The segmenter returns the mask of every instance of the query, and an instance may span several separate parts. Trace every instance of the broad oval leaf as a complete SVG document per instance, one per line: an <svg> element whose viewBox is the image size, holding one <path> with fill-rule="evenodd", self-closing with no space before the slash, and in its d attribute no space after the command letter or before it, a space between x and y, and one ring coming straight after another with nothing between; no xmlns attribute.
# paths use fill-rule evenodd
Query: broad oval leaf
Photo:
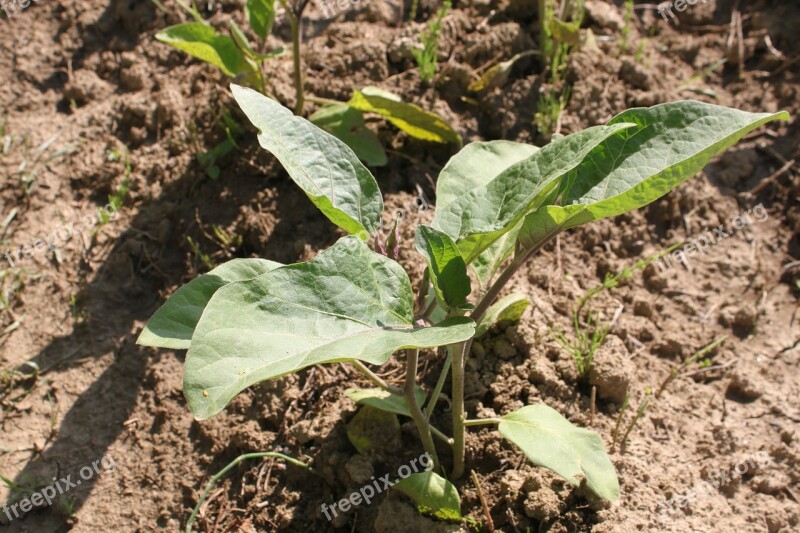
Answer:
<svg viewBox="0 0 800 533"><path fill-rule="evenodd" d="M486 142L478 141L468 144L450 159L439 174L436 184L436 208L442 210L471 190L487 184L509 167L532 156L540 149L533 145L502 140L495 140Z"/></svg>
<svg viewBox="0 0 800 533"><path fill-rule="evenodd" d="M234 259L198 277L176 290L149 320L143 329L137 341L140 345L174 349L188 349L196 326L207 304L216 291L229 283L251 279L284 265L273 261L255 258L248 259Z"/></svg>
<svg viewBox="0 0 800 533"><path fill-rule="evenodd" d="M468 340L474 333L474 322L467 318L451 319L432 327L414 327L412 289L407 275L399 264L370 250L359 238L350 236L342 238L332 247L308 262L284 266L250 280L230 284L217 291L209 303L196 328L185 366L184 391L190 407L197 418L204 419L218 413L239 392L256 383L281 376L315 364L359 360L373 364L384 364L395 351L408 348L427 348Z"/></svg>
<svg viewBox="0 0 800 533"><path fill-rule="evenodd" d="M508 322L518 322L531 302L525 295L517 293L512 293L500 299L490 307L479 321L476 327L476 338L480 337L488 331L493 325Z"/></svg>
<svg viewBox="0 0 800 533"><path fill-rule="evenodd" d="M532 145L502 140L483 142L471 142L450 159L438 176L436 187L436 199L437 209L442 210L471 190L486 185L504 171L513 165L532 156L539 148ZM503 261L509 256L516 242L519 227L515 227L490 245L470 263L480 284L484 286L490 281Z"/></svg>
<svg viewBox="0 0 800 533"><path fill-rule="evenodd" d="M429 112L416 105L405 102L398 96L390 92L373 87L366 87L361 90L356 90L348 105L363 112L375 113L384 117L391 123L414 138L431 142L461 144L461 138L444 119L435 113Z"/></svg>
<svg viewBox="0 0 800 533"><path fill-rule="evenodd" d="M456 521L461 520L460 503L460 496L455 486L443 477L432 471L410 474L412 475L400 480L392 486L403 493L414 501L420 512L427 513L443 520L451 520ZM433 461L428 458L429 463Z"/></svg>
<svg viewBox="0 0 800 533"><path fill-rule="evenodd" d="M360 454L366 454L372 451L377 452L385 452L387 447L391 447L391 443L396 445L401 442L401 426L397 417L394 413L367 405L361 408L347 425L347 438Z"/></svg>
<svg viewBox="0 0 800 533"><path fill-rule="evenodd" d="M743 136L769 121L789 118L788 113L751 113L695 101L680 101L646 108L631 109L613 118L608 124L635 123L636 127L619 132L598 145L565 180L572 184L564 198L563 207L550 206L532 215L521 238L528 243L535 243L544 236L592 221L625 213L644 206L656 200L696 174L713 158L740 140Z"/></svg>
<svg viewBox="0 0 800 533"><path fill-rule="evenodd" d="M586 482L586 486L592 493L613 503L619 499L620 489L615 469L605 451L601 437L595 432L575 426L555 410L544 404L526 406L501 418L498 429L501 434L521 449L531 462L554 471L576 486L581 484L583 478Z"/></svg>
<svg viewBox="0 0 800 533"><path fill-rule="evenodd" d="M275 17L275 10L274 6L275 0L247 0L245 6L245 12L251 28L256 35L263 41L271 32Z"/></svg>
<svg viewBox="0 0 800 533"><path fill-rule="evenodd" d="M454 241L447 235L426 225L421 225L417 228L415 240L416 247L420 254L425 258L433 287L440 305L447 309L464 309L467 303L467 298L471 291L471 285L464 260Z"/></svg>
<svg viewBox="0 0 800 533"><path fill-rule="evenodd" d="M506 169L489 183L471 190L441 210L437 210L433 226L455 239L467 263L471 261L498 239L519 224L528 213L537 209L558 184L561 178L580 164L587 155L605 139L624 129L635 126L627 122L608 126L598 126L555 140L532 155Z"/></svg>
<svg viewBox="0 0 800 533"><path fill-rule="evenodd" d="M260 131L258 138L261 146L276 157L294 180L321 211L335 224L351 234L373 234L379 227L383 201L375 178L345 143L274 101L255 91L236 85L231 86L234 97L248 118Z"/></svg>
<svg viewBox="0 0 800 533"><path fill-rule="evenodd" d="M234 77L240 74L253 71L253 65L247 59L231 37L224 35L220 35L210 26L201 22L192 22L175 25L167 28L156 34L155 38L218 68L229 77Z"/></svg>
<svg viewBox="0 0 800 533"><path fill-rule="evenodd" d="M367 405L371 407L396 414L407 416L411 416L407 402L404 396L397 395L380 388L361 389L355 388L350 388L345 391L345 395L354 402L360 405ZM420 387L415 387L415 395L418 405L423 405L426 396L424 392Z"/></svg>
<svg viewBox="0 0 800 533"><path fill-rule="evenodd" d="M347 144L359 158L368 165L375 166L384 166L389 161L377 135L365 125L363 114L359 111L345 104L336 104L321 108L309 117L309 121L327 131Z"/></svg>

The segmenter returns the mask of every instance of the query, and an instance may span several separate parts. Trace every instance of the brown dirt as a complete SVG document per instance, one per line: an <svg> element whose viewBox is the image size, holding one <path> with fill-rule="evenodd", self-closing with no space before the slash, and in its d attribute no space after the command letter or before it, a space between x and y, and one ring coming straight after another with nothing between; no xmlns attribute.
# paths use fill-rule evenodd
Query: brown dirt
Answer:
<svg viewBox="0 0 800 533"><path fill-rule="evenodd" d="M400 449L361 457L347 440L346 429L356 410L342 391L361 379L343 364L316 368L244 392L218 418L194 422L182 397L182 353L144 349L133 343L145 320L174 288L208 269L187 238L216 264L233 257L260 256L287 262L307 259L336 240L337 234L248 133L240 141L241 150L220 160L221 178L211 181L193 158L225 135L214 125L221 105L234 109L219 74L153 41L155 31L182 18L174 7L167 16L148 1L38 1L0 25L0 103L11 145L0 153L0 222L2 252L28 244L104 205L125 178L124 165L108 155L130 149L130 192L118 219L74 236L58 249L3 267L0 321L0 474L18 486L35 490L109 455L116 467L67 493L52 506L35 509L11 523L0 513L0 531L179 531L209 477L244 451L280 451L312 462L324 479L272 460L247 462L227 475L196 523L201 531L330 531L319 505L346 495L371 475L392 472L421 453L413 429L404 424ZM648 406L623 448L612 453L624 496L611 508L541 469L526 464L519 453L487 429L469 432L468 465L478 470L497 531L800 531L800 451L798 287L800 248L800 181L797 164L774 176L787 160L797 160L800 132L795 121L759 130L713 163L698 177L646 209L571 232L536 258L509 288L529 294L534 303L519 324L493 330L474 346L468 362L468 413L497 416L528 403L546 402L578 424L598 430L610 447L622 397L632 394L626 423L649 387L656 389L677 362L725 334L728 339L713 354L713 368L676 380ZM622 7L591 1L587 25L598 38L599 48L573 54L568 70L573 96L562 123L563 134L603 122L628 107L691 97L749 110L800 112L797 28L800 11L793 2L742 1L742 58L737 39L728 47L733 2L712 0L689 7L678 26L663 21L653 10L638 10L628 49L642 57L620 51ZM307 41L308 90L318 97L348 99L352 88L375 83L443 114L467 140L502 138L542 143L532 122L542 81L536 60L519 61L505 85L469 101L462 99L476 69L536 46L535 1L464 0L447 19L440 60L444 75L436 89L417 80L408 46L423 24L403 22L398 0L372 0L324 25L312 6ZM621 312L596 360L597 413L590 416L590 388L579 380L570 356L551 338L548 327L569 328L572 304L604 277L683 240L693 239L761 203L769 216L663 273L653 264L589 304L606 320ZM398 155L375 173L392 210L406 206L401 261L416 279L422 273L411 244L413 225L432 216L412 206L418 193L432 206L434 178L453 150L412 141L379 121L379 135ZM418 516L402 495L391 493L333 523L343 531L441 531L458 529ZM278 98L291 101L289 56L275 61L272 76ZM484 520L474 485L460 482L464 513ZM240 1L216 2L214 24L241 17ZM685 90L687 80L722 57L729 62L692 86L704 94ZM47 153L67 147L68 153L34 165L37 148L58 133ZM42 372L26 379L6 372L33 360ZM425 385L436 380L438 359L424 355ZM449 415L443 402L435 421L447 432ZM399 362L380 370L391 379L402 373ZM286 39L286 21L280 18L274 44ZM222 244L213 227L240 238ZM770 175L771 183L754 195L746 193ZM699 490L725 473L718 490ZM421 22L437 3L422 1ZM766 36L783 57L769 51ZM675 509L661 513L670 498Z"/></svg>

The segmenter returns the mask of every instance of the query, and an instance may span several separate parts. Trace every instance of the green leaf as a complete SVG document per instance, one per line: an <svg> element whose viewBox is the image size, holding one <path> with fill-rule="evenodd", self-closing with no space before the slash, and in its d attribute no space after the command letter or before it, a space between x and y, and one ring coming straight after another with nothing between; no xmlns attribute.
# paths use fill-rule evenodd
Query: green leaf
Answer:
<svg viewBox="0 0 800 533"><path fill-rule="evenodd" d="M420 512L431 514L440 519L457 521L461 520L460 503L460 496L455 486L444 478L432 471L416 473L398 481L393 487L412 499L416 504Z"/></svg>
<svg viewBox="0 0 800 533"><path fill-rule="evenodd" d="M235 85L231 85L234 97L248 118L260 131L258 138L261 145L278 159L292 178L323 213L335 224L351 234L359 234L365 231L367 237L378 229L383 205L382 197L375 178L345 143L301 117L294 116L291 111L274 101L255 91Z"/></svg>
<svg viewBox="0 0 800 533"><path fill-rule="evenodd" d="M350 399L360 405L367 405L377 409L405 416L411 416L406 399L402 396L397 395L380 388L360 389L354 388L350 388L345 391L345 395ZM421 388L415 387L415 396L419 405L423 404L425 400L425 393Z"/></svg>
<svg viewBox="0 0 800 533"><path fill-rule="evenodd" d="M554 17L549 19L548 28L551 34L557 42L567 44L573 46L580 44L580 29L579 24L573 23L569 23L562 21Z"/></svg>
<svg viewBox="0 0 800 533"><path fill-rule="evenodd" d="M188 349L196 326L204 310L214 293L222 287L233 282L251 279L281 266L281 263L255 258L249 259L234 259L202 275L176 290L160 308L152 316L143 329L137 341L139 345L176 349Z"/></svg>
<svg viewBox="0 0 800 533"><path fill-rule="evenodd" d="M395 414L387 411L375 408L368 405L360 409L347 426L347 438L360 454L366 454L372 451L386 451L387 444L400 442L402 437L400 424Z"/></svg>
<svg viewBox="0 0 800 533"><path fill-rule="evenodd" d="M440 173L436 185L437 209L442 210L469 191L488 184L501 173L513 165L532 156L540 149L536 146L502 140L484 142L472 142L451 158ZM471 265L481 286L485 286L494 275L501 264L512 252L519 228L515 228L498 239L477 257L472 260Z"/></svg>
<svg viewBox="0 0 800 533"><path fill-rule="evenodd" d="M476 338L481 336L494 325L506 322L518 322L531 302L525 295L517 293L512 293L502 298L490 307L478 323L476 327Z"/></svg>
<svg viewBox="0 0 800 533"><path fill-rule="evenodd" d="M635 123L636 127L623 130L608 138L591 151L583 162L569 173L565 181L571 184L564 198L563 207L549 206L532 215L526 222L521 241L529 245L541 240L545 236L592 221L625 213L651 203L696 174L714 157L734 144L749 132L772 120L790 118L787 113L762 114L746 112L696 101L680 101L647 108L639 108L626 111L611 120L608 125Z"/></svg>
<svg viewBox="0 0 800 533"><path fill-rule="evenodd" d="M247 0L245 7L246 16L252 30L262 41L271 33L275 17L274 0Z"/></svg>
<svg viewBox="0 0 800 533"><path fill-rule="evenodd" d="M442 210L469 191L487 184L508 168L513 165L532 156L539 148L532 145L502 140L483 142L473 142L467 145L449 160L438 176L436 186L436 206L438 210Z"/></svg>
<svg viewBox="0 0 800 533"><path fill-rule="evenodd" d="M367 87L360 91L356 89L348 105L363 112L374 113L386 117L388 121L411 136L418 139L432 142L461 144L461 138L439 115L424 110L416 105L404 102L395 94L373 87Z"/></svg>
<svg viewBox="0 0 800 533"><path fill-rule="evenodd" d="M580 164L587 155L606 138L635 124L622 123L609 126L598 126L555 140L529 157L509 167L488 183L470 190L444 208L437 211L433 226L455 239L467 263L471 261L498 239L518 225L528 213L537 209L556 188L561 178Z"/></svg>
<svg viewBox="0 0 800 533"><path fill-rule="evenodd" d="M234 77L240 74L253 72L253 65L247 61L243 53L230 36L220 35L211 27L201 22L192 22L171 26L156 34L155 38L218 68L227 76Z"/></svg>
<svg viewBox="0 0 800 533"><path fill-rule="evenodd" d="M417 227L415 242L417 250L425 258L437 299L442 306L448 309L464 309L467 303L467 297L471 291L471 283L467 274L466 265L457 246L451 238L445 234L425 225L421 225Z"/></svg>
<svg viewBox="0 0 800 533"><path fill-rule="evenodd" d="M203 419L218 413L239 392L256 383L291 373L315 364L360 360L372 364L384 364L397 349L434 347L467 340L474 334L474 322L467 318L451 319L432 327L413 326L413 303L411 283L400 264L370 250L359 238L345 237L310 261L279 268L250 280L230 284L217 291L209 303L198 324L186 359L184 389L189 405L196 417Z"/></svg>
<svg viewBox="0 0 800 533"><path fill-rule="evenodd" d="M513 65L522 58L539 53L538 51L529 50L515 55L510 59L496 64L491 67L476 80L469 84L468 90L472 92L482 92L491 88L495 88L504 85L508 79Z"/></svg>
<svg viewBox="0 0 800 533"><path fill-rule="evenodd" d="M336 104L321 108L309 117L309 121L327 131L347 144L362 161L371 166L384 166L388 161L386 153L383 148L378 137L373 131L366 127L363 115L360 111L352 108L346 104Z"/></svg>
<svg viewBox="0 0 800 533"><path fill-rule="evenodd" d="M619 499L619 485L615 469L605 451L602 440L596 432L574 426L558 412L544 404L527 406L506 415L500 419L499 432L522 450L531 462L554 471L576 486L585 478L587 488L593 493L613 503Z"/></svg>

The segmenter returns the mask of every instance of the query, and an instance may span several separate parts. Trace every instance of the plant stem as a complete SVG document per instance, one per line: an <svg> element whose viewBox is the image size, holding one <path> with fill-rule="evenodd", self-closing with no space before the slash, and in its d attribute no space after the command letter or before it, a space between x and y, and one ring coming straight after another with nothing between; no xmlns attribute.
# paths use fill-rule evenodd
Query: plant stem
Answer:
<svg viewBox="0 0 800 533"><path fill-rule="evenodd" d="M461 478L464 472L465 456L465 431L464 378L464 366L465 354L471 341L467 341L448 346L448 351L450 352L452 373L452 415L454 443L453 448L453 468L451 476L454 480Z"/></svg>
<svg viewBox="0 0 800 533"><path fill-rule="evenodd" d="M440 464L433 440L431 430L431 426L419 406L415 396L416 379L419 354L419 349L408 349L407 354L406 379L404 389L405 396L411 416L416 425L425 450L433 460L434 466L434 470L440 470Z"/></svg>
<svg viewBox="0 0 800 533"><path fill-rule="evenodd" d="M477 419L465 420L464 425L468 427L475 426L485 425L498 424L502 421L498 418L488 418L486 419Z"/></svg>
<svg viewBox="0 0 800 533"><path fill-rule="evenodd" d="M458 479L464 474L465 454L465 428L464 381L465 377L464 370L465 358L471 346L472 340L448 346L452 358L451 362L452 374L452 410L454 442L453 449L453 464L452 479ZM487 291L470 316L477 324L507 283L525 263L559 232L555 230L529 249L516 256Z"/></svg>
<svg viewBox="0 0 800 533"><path fill-rule="evenodd" d="M367 377L372 383L385 390L397 395L404 396L405 394L405 390L388 383L373 372L360 361L354 360L352 363L354 367Z"/></svg>
<svg viewBox="0 0 800 533"><path fill-rule="evenodd" d="M444 365L429 401L425 409L425 414L427 419L430 419L443 389L447 377L449 373L452 359L452 354L448 348Z"/></svg>
<svg viewBox="0 0 800 533"><path fill-rule="evenodd" d="M293 64L294 70L293 77L296 95L296 102L294 112L295 115L302 115L304 107L304 93L302 67L300 52L301 44L301 36L300 32L301 20L301 13L292 13L291 9L286 12L291 13L290 17L292 41L293 53Z"/></svg>

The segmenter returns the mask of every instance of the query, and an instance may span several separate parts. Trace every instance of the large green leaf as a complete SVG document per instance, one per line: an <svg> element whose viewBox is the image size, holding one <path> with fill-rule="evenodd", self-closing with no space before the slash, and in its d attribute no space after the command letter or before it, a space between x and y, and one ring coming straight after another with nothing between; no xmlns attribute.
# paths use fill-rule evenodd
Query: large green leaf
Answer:
<svg viewBox="0 0 800 533"><path fill-rule="evenodd" d="M398 481L393 487L411 498L416 504L420 512L431 514L443 520L452 520L456 521L461 519L460 504L460 496L454 485L433 471L415 473Z"/></svg>
<svg viewBox="0 0 800 533"><path fill-rule="evenodd" d="M473 142L467 145L449 160L438 176L436 186L436 208L441 210L471 190L487 184L512 165L530 157L539 150L537 146L502 140L484 142Z"/></svg>
<svg viewBox="0 0 800 533"><path fill-rule="evenodd" d="M467 318L451 319L431 328L413 326L413 302L411 284L405 271L394 261L372 251L358 237L345 237L310 261L279 268L250 280L229 284L218 291L210 301L197 326L185 364L184 392L195 416L202 419L215 415L239 392L258 382L291 373L314 364L358 360L373 364L384 364L395 350L434 347L466 340L474 334L474 322Z"/></svg>
<svg viewBox="0 0 800 533"><path fill-rule="evenodd" d="M255 258L249 259L234 259L193 280L176 290L148 321L136 342L141 345L175 349L188 349L196 326L207 304L216 291L229 283L251 279L281 266L281 263Z"/></svg>
<svg viewBox="0 0 800 533"><path fill-rule="evenodd" d="M436 199L437 209L442 210L471 190L486 185L508 168L517 163L530 157L540 149L536 146L502 140L483 142L472 142L452 157L439 174L436 186ZM515 228L498 239L477 257L472 260L471 265L481 285L485 285L493 276L502 262L509 256L514 246L519 228Z"/></svg>
<svg viewBox="0 0 800 533"><path fill-rule="evenodd" d="M248 118L260 131L258 138L261 146L273 154L310 199L332 222L351 234L366 232L367 236L375 232L379 226L383 202L376 180L349 147L342 141L303 118L293 115L291 111L274 101L255 91L235 85L231 85L234 97Z"/></svg>
<svg viewBox="0 0 800 533"><path fill-rule="evenodd" d="M461 138L443 118L434 113L428 112L416 105L404 102L400 97L392 93L373 87L366 87L360 91L356 89L348 105L363 112L374 113L383 116L394 125L414 138L432 142L461 144Z"/></svg>
<svg viewBox="0 0 800 533"><path fill-rule="evenodd" d="M619 497L619 484L614 467L607 455L600 437L596 432L574 426L558 412L543 403L524 407L502 417L498 429L501 434L521 449L532 463L552 470L574 485L580 485L585 478L587 488L598 496L615 503Z"/></svg>
<svg viewBox="0 0 800 533"><path fill-rule="evenodd" d="M406 398L383 389L379 388L362 389L354 388L350 388L345 391L345 395L350 399L360 405L366 405L381 410L392 413L410 417L411 416ZM425 400L425 392L420 388L415 386L415 395L418 405L422 405Z"/></svg>
<svg viewBox="0 0 800 533"><path fill-rule="evenodd" d="M156 34L155 38L180 50L219 68L223 73L230 77L234 77L240 74L253 72L254 68L253 64L247 60L232 38L225 35L220 35L209 25L199 22L191 22L175 25L167 28Z"/></svg>
<svg viewBox="0 0 800 533"><path fill-rule="evenodd" d="M627 122L608 126L596 126L554 141L539 150L531 156L509 167L487 184L477 187L462 195L443 209L437 211L433 226L455 239L467 263L471 261L498 239L518 225L528 213L536 210L554 190L563 176L578 166L589 153L604 140L623 129L636 126Z"/></svg>
<svg viewBox="0 0 800 533"><path fill-rule="evenodd" d="M471 291L471 285L464 260L458 248L452 239L447 235L426 225L421 225L417 227L415 242L417 249L426 261L435 293L440 304L447 309L463 309L467 303L467 297Z"/></svg>
<svg viewBox="0 0 800 533"><path fill-rule="evenodd" d="M332 134L347 144L359 158L367 164L373 166L384 166L389 160L376 134L366 127L363 114L359 111L345 104L336 104L321 108L309 117L309 121Z"/></svg>
<svg viewBox="0 0 800 533"><path fill-rule="evenodd" d="M625 213L651 203L696 174L714 157L734 144L751 131L772 120L789 118L787 113L751 113L695 101L680 101L647 108L639 108L626 111L612 119L608 124L635 123L636 127L621 131L605 140L593 150L580 165L570 172L565 181L572 184L564 196L563 207L549 206L532 215L526 222L521 240L530 244L556 232L592 221Z"/></svg>
<svg viewBox="0 0 800 533"><path fill-rule="evenodd" d="M263 41L271 32L275 17L275 10L274 6L275 0L247 0L245 6L245 10L249 24L254 33Z"/></svg>

